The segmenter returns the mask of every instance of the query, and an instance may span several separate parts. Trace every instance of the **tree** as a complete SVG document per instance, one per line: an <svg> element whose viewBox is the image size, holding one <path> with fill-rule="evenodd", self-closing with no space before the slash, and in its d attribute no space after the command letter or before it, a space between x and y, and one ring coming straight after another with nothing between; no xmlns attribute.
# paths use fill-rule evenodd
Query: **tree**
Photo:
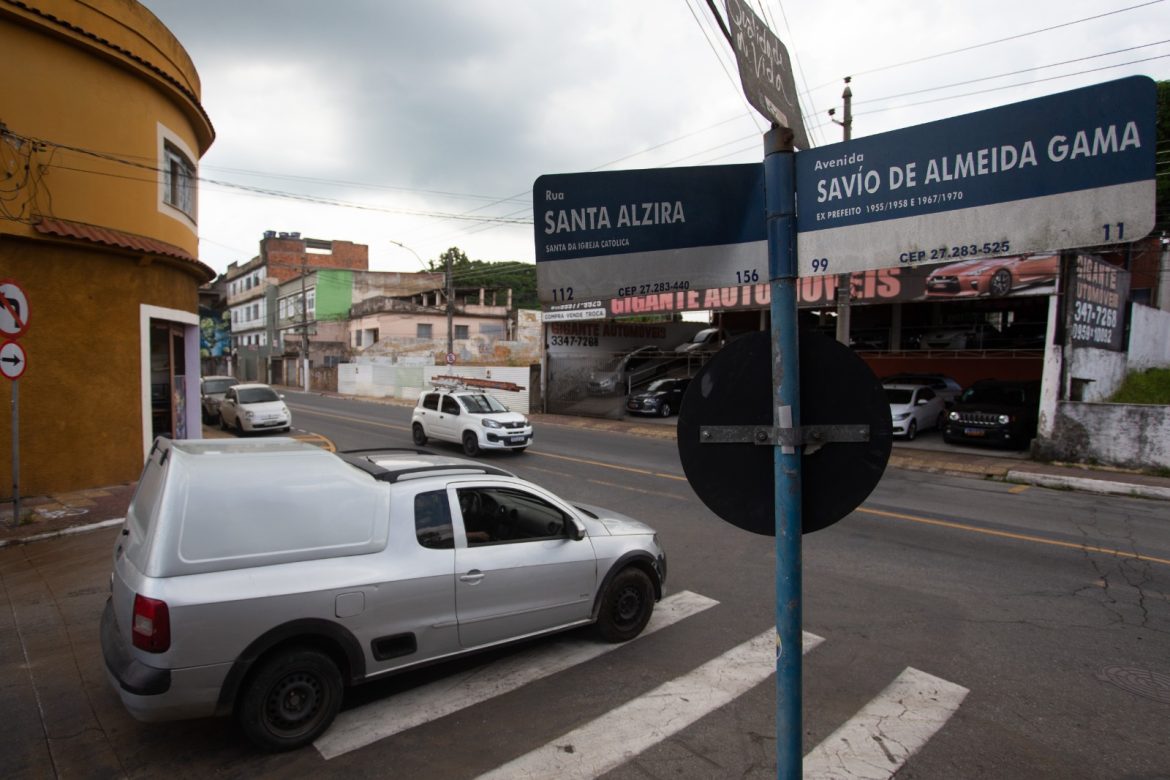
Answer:
<svg viewBox="0 0 1170 780"><path fill-rule="evenodd" d="M429 271L445 273L450 259L453 282L456 289L470 288L509 289L513 291L513 308L539 309L540 305L538 301L535 265L514 261L492 262L472 260L458 247L451 247L440 255L439 259L429 261Z"/></svg>

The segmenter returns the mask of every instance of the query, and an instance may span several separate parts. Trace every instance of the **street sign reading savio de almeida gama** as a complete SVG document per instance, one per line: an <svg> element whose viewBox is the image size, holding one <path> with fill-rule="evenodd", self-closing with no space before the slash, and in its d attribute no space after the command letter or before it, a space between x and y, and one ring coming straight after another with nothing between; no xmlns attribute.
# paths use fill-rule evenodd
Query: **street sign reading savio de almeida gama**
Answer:
<svg viewBox="0 0 1170 780"><path fill-rule="evenodd" d="M1156 89L1148 77L1129 78L799 153L796 160L797 176L799 274L803 276L956 261L981 257L1058 250L1135 240L1148 234L1154 226L1155 120Z"/></svg>

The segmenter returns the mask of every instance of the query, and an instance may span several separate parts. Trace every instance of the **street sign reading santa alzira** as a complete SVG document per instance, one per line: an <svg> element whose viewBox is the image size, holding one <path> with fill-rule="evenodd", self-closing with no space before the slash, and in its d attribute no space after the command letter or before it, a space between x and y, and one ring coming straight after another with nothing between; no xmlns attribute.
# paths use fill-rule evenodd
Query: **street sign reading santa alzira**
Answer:
<svg viewBox="0 0 1170 780"><path fill-rule="evenodd" d="M1138 76L807 151L797 154L798 254L800 277L966 260L980 257L1049 251L1136 240L1148 234L1154 227L1156 89L1150 78Z"/></svg>

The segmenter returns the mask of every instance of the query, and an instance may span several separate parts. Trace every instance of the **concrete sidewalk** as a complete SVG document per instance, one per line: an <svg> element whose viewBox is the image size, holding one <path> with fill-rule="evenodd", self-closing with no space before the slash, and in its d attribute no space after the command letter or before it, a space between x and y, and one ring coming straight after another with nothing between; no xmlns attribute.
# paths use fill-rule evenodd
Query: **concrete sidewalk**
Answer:
<svg viewBox="0 0 1170 780"><path fill-rule="evenodd" d="M1072 465L1039 463L1015 453L946 446L931 439L896 443L889 462L889 468L969 477L1108 495L1128 496L1159 500L1170 500L1170 477ZM38 497L22 497L21 507L24 523L14 524L12 502L0 502L0 546L28 542L120 523L132 498L136 482ZM676 420L612 420L541 414L530 414L535 426L562 426L673 440L676 428ZM203 426L203 438L212 438L232 436L212 426ZM331 449L333 445L322 437L310 434L298 437Z"/></svg>

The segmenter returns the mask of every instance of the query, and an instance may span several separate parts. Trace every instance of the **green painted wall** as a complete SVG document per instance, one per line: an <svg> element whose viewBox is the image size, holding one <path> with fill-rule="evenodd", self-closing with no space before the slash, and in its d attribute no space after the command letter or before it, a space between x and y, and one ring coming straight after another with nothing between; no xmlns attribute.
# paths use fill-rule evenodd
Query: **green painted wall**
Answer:
<svg viewBox="0 0 1170 780"><path fill-rule="evenodd" d="M353 271L343 270L323 269L317 271L317 285L315 307L315 316L318 321L333 321L346 319L352 305L353 285Z"/></svg>

